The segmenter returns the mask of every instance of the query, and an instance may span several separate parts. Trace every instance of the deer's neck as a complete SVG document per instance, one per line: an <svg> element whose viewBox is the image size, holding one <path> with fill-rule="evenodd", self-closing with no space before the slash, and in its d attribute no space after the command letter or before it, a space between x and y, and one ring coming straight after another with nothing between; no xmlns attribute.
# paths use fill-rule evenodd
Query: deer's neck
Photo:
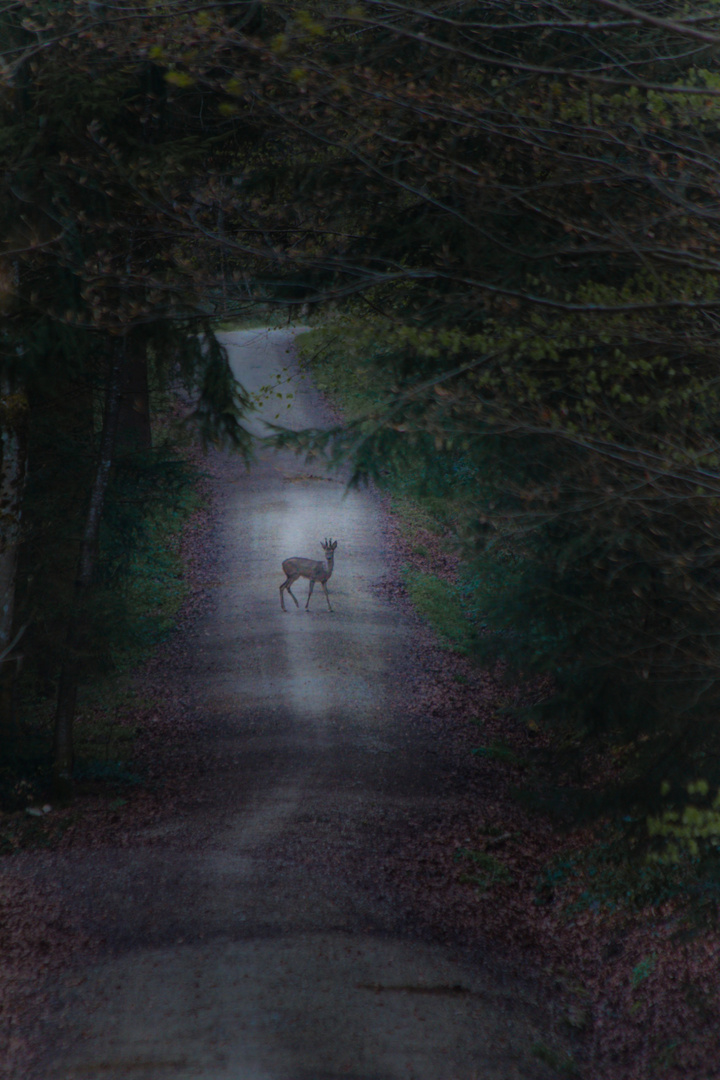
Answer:
<svg viewBox="0 0 720 1080"><path fill-rule="evenodd" d="M327 565L326 576L326 580L328 580L332 574L333 570L333 560L334 559L330 558L326 560Z"/></svg>

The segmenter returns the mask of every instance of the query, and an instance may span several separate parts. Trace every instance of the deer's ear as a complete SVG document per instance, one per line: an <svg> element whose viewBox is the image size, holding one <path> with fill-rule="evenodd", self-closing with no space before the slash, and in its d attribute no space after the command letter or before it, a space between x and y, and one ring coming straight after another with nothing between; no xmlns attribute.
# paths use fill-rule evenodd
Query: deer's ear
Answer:
<svg viewBox="0 0 720 1080"><path fill-rule="evenodd" d="M335 550L337 547L337 541L336 541L332 543L332 550Z"/></svg>

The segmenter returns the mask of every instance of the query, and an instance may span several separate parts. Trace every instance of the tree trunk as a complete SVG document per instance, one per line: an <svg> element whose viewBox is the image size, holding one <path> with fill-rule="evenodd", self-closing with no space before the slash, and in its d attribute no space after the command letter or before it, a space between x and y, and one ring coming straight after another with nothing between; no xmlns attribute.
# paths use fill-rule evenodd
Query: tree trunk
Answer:
<svg viewBox="0 0 720 1080"><path fill-rule="evenodd" d="M28 407L25 392L12 390L8 381L4 379L0 384L0 440L2 456L0 466L0 738L5 754L12 754L15 734L13 710L14 690L17 664L10 654L15 643L12 638L13 630L18 554L21 535L21 520L27 461Z"/></svg>
<svg viewBox="0 0 720 1080"><path fill-rule="evenodd" d="M2 448L2 457L0 477L0 654L12 640L17 561L20 539L22 506L27 460L27 430L28 412L26 395L21 391L12 392L7 382L0 383L0 436Z"/></svg>
<svg viewBox="0 0 720 1080"><path fill-rule="evenodd" d="M147 357L147 338L141 331L135 330L127 336L127 355L124 367L120 400L117 442L117 452L149 451L152 447L149 400Z"/></svg>
<svg viewBox="0 0 720 1080"><path fill-rule="evenodd" d="M99 457L92 485L86 520L81 541L78 572L75 584L73 603L67 628L59 683L55 722L54 771L56 787L61 795L69 790L74 762L73 729L76 707L86 599L93 577L99 533L107 486L114 457L120 406L121 386L124 375L127 342L124 337L116 341L108 376Z"/></svg>

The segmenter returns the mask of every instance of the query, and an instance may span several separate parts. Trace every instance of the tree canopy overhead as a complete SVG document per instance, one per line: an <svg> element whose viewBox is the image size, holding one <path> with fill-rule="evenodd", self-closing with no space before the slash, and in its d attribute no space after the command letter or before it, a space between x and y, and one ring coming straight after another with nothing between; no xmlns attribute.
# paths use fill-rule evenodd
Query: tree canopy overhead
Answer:
<svg viewBox="0 0 720 1080"><path fill-rule="evenodd" d="M361 420L334 435L337 451L353 455L359 476L411 470L451 489L461 468L476 479L467 487L462 534L480 582L492 572L494 553L512 551L515 566L494 595L478 584L504 655L514 654L521 669L550 673L556 690L543 707L573 742L628 746L622 801L660 805L668 782L681 792L699 769L716 784L718 520L717 273L718 9L712 4L689 15L676 3L393 4L379 0L345 10L309 4L271 48L285 97L276 108L298 148L292 182L305 184L304 220L283 248L324 275L318 284L307 278L311 297L362 295L350 308L360 320L352 334L366 334L365 360L385 395ZM329 435L317 432L305 445L327 446Z"/></svg>
<svg viewBox="0 0 720 1080"><path fill-rule="evenodd" d="M716 345L720 236L717 200L720 10L714 2L689 13L673 0L624 5L606 0L449 2L267 3L84 5L33 2L3 5L3 125L5 244L2 256L5 370L18 384L79 367L107 384L109 344L123 335L156 336L150 359L195 339L195 326L258 302L328 304L347 320L346 349L379 393L367 412L340 430L291 436L299 446L329 448L353 459L358 476L412 475L457 499L458 528L468 559L468 602L488 618L493 643L523 669L551 675L554 690L541 711L562 727L573 746L629 746L622 798L658 808L664 783L680 791L700 773L718 786L718 505L720 474ZM210 425L237 431L236 405L219 352L195 350L193 363L208 391Z"/></svg>

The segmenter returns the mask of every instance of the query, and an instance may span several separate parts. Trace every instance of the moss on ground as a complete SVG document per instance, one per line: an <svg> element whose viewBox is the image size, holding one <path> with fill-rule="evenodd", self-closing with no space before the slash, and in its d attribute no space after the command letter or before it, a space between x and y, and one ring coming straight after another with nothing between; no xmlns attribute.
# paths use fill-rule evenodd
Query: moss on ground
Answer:
<svg viewBox="0 0 720 1080"><path fill-rule="evenodd" d="M477 638L477 630L464 608L460 591L458 587L432 574L406 568L403 574L404 581L411 601L416 610L427 619L438 636L442 645L462 655L471 655Z"/></svg>

